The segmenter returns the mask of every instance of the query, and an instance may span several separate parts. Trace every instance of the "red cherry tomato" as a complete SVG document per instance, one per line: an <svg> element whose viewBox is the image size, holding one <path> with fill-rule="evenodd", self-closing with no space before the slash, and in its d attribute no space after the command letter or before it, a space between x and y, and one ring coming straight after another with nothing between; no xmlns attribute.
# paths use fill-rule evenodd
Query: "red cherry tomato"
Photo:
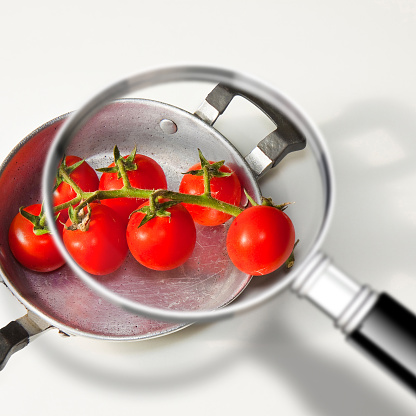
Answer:
<svg viewBox="0 0 416 416"><path fill-rule="evenodd" d="M69 175L81 189L86 192L92 192L98 190L99 182L98 176L94 169L85 161L73 171ZM53 202L54 206L60 205L71 200L76 197L76 193L69 184L62 182L53 193ZM65 157L65 162L68 167L82 160L80 157L70 155ZM59 212L59 220L65 223L68 218L68 210L66 209Z"/></svg>
<svg viewBox="0 0 416 416"><path fill-rule="evenodd" d="M123 262L128 252L124 224L112 209L104 205L97 203L90 203L91 213L87 231L67 229L73 224L69 218L63 231L63 241L68 251L77 263L86 271L94 275L104 275L113 272L119 268Z"/></svg>
<svg viewBox="0 0 416 416"><path fill-rule="evenodd" d="M31 270L41 272L49 272L57 269L62 266L65 262L59 251L55 245L51 234L36 235L33 231L34 225L19 212L14 218L10 226L8 236L10 248L14 256L22 265ZM24 211L37 216L41 211L41 204L35 204L24 208ZM58 230L62 235L63 226L58 220L57 223Z"/></svg>
<svg viewBox="0 0 416 416"><path fill-rule="evenodd" d="M228 166L224 165L219 169L222 172L232 173L230 176L222 177L213 177L210 182L211 194L213 198L238 206L241 200L241 186L237 176ZM203 207L196 205L183 203L193 217L194 221L202 225L211 226L219 225L231 218L231 215L222 212L211 208ZM203 176L197 176L186 173L183 177L179 187L179 192L194 195L202 195L204 192L204 180ZM197 163L188 170L197 170L201 169L201 163ZM215 162L209 161L210 165Z"/></svg>
<svg viewBox="0 0 416 416"><path fill-rule="evenodd" d="M145 215L140 212L133 213L129 221L126 234L129 248L135 259L144 266L154 270L168 270L173 269L185 263L192 253L196 242L196 233L194 221L188 211L180 204L179 204L165 210L171 213L171 217L155 217L139 227L140 224ZM142 205L147 206L148 202Z"/></svg>
<svg viewBox="0 0 416 416"><path fill-rule="evenodd" d="M158 163L149 157L144 155L136 154L133 162L137 165L137 170L131 170L126 172L131 186L136 188L153 190L160 189L167 189L167 182L163 170ZM102 204L107 205L119 214L120 218L124 220L126 225L129 217L131 213L144 203L145 199L133 198L116 198L101 200ZM123 186L122 178L118 179L116 173L103 173L100 179L99 190L112 190L121 189ZM109 167L116 166L113 162ZM129 156L124 156L125 159Z"/></svg>
<svg viewBox="0 0 416 416"><path fill-rule="evenodd" d="M235 266L242 271L248 274L255 275L262 275L270 273L282 266L291 254L294 247L295 237L295 231L291 220L285 213L278 209L270 206L263 206L259 205L248 208L236 217L230 226L227 236L227 250L230 258Z"/></svg>

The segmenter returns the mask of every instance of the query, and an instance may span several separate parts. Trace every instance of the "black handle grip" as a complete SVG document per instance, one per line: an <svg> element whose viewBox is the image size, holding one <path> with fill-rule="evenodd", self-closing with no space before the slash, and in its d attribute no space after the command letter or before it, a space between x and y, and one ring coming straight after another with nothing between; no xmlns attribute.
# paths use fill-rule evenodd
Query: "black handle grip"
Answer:
<svg viewBox="0 0 416 416"><path fill-rule="evenodd" d="M12 321L6 326L0 330L0 370L2 370L6 364L11 355L16 352L25 347L29 342L29 335L25 328L16 321Z"/></svg>
<svg viewBox="0 0 416 416"><path fill-rule="evenodd" d="M412 313L386 294L381 294L376 303L357 329L349 335L347 339L353 344L358 347L369 355L390 372L398 378L414 392L416 392L416 318Z"/></svg>

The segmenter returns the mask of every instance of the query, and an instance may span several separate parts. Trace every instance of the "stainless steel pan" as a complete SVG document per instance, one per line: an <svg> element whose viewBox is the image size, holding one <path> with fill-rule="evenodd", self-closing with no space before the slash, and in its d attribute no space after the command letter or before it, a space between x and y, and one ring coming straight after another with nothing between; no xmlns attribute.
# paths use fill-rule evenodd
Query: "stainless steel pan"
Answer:
<svg viewBox="0 0 416 416"><path fill-rule="evenodd" d="M29 341L46 329L55 328L68 335L78 335L101 339L126 341L147 339L171 333L187 326L189 324L163 322L132 314L107 301L88 288L67 265L51 273L36 273L22 267L11 254L7 240L8 227L19 207L41 202L40 182L43 165L50 145L68 114L48 122L31 133L11 152L0 168L0 188L4 196L0 202L0 266L4 283L28 311L27 315L11 323L0 331L0 366L4 366L11 354L27 345ZM259 201L260 195L257 179L290 152L305 147L305 140L295 127L275 109L267 107L261 109L278 125L278 129L258 144L270 161L263 166L252 153L245 160L231 143L211 126L237 92L218 84L194 114L160 102L138 99L117 100L105 106L78 132L67 152L85 158L95 168L107 166L111 161L113 147L116 143L123 154L131 152L132 143L137 144L138 151L156 159L165 171L170 189L178 189L181 174L197 161L197 148L201 148L204 154L211 159L223 160L237 172L244 188ZM197 245L191 258L178 270L166 272L153 272L142 267L130 256L121 269L100 281L110 289L136 301L159 307L182 308L189 310L214 309L226 305L236 298L249 283L251 277L238 271L227 258L224 242L228 224L212 228L197 227ZM207 110L207 101L219 110L212 118ZM261 108L263 104L253 97L245 97Z"/></svg>

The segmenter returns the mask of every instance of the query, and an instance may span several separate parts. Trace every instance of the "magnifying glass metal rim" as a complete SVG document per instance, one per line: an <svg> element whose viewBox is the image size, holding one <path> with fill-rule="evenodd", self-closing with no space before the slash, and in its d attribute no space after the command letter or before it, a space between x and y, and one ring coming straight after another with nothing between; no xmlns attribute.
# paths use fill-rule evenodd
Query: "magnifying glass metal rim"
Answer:
<svg viewBox="0 0 416 416"><path fill-rule="evenodd" d="M228 318L238 313L250 310L271 299L286 288L296 279L309 272L313 264L312 259L319 250L326 235L333 214L335 197L334 178L331 159L324 140L319 131L305 113L287 97L275 88L256 78L233 70L206 65L181 64L151 68L113 84L96 95L81 107L78 111L74 112L58 133L49 150L43 171L42 188L46 218L53 235L59 235L54 219L51 188L53 189L57 167L73 137L86 121L108 102L134 91L166 83L184 81L199 81L225 84L237 90L260 98L267 104L278 108L295 123L305 136L317 159L325 189L325 198L324 217L313 245L306 258L296 264L296 268L291 270L289 274L258 295L212 311L191 311L169 310L148 306L126 298L109 289L80 267L68 252L60 238L54 238L56 245L69 266L85 284L102 297L128 311L157 320L177 322L205 322Z"/></svg>

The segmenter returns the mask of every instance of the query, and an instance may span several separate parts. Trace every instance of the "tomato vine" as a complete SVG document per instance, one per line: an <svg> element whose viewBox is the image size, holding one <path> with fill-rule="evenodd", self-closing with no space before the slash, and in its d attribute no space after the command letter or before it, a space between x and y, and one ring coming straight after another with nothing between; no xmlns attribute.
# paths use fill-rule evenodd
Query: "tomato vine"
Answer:
<svg viewBox="0 0 416 416"><path fill-rule="evenodd" d="M231 260L237 268L249 274L258 275L271 273L285 263L287 268L292 267L294 262L295 232L290 218L283 212L290 203L275 205L271 199L263 198L260 205L244 190L250 203L247 209L240 207L241 186L237 175L221 161L208 161L199 149L199 162L184 173L178 192L167 189L166 177L161 167L152 158L136 154L136 148L128 155L122 156L117 146L113 148L114 162L107 167L95 169L103 174L100 179L88 163L75 156L64 157L58 169L54 194L54 211L58 218L63 212L66 217L62 222L64 243L75 259L83 268L93 274L100 275L110 273L120 267L129 249L138 262L149 268L157 270L167 270L177 267L188 259L194 249L196 238L195 222L209 227L221 224L235 216L227 232L227 251ZM46 217L41 208L38 215L21 210L19 215L31 223L33 235L43 235L49 233L46 222ZM81 167L83 175L76 171Z"/></svg>

